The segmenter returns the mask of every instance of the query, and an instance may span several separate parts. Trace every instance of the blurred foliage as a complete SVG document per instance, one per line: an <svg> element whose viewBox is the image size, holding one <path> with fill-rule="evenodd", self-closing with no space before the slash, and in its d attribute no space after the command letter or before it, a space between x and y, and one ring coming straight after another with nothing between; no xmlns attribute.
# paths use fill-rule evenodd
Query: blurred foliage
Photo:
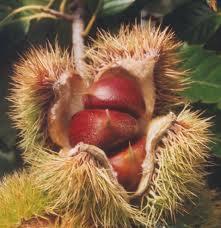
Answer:
<svg viewBox="0 0 221 228"><path fill-rule="evenodd" d="M191 44L203 44L209 40L215 33L221 25L221 16L219 13L215 12L213 8L211 7L205 2L201 0L197 0L186 3L186 4L181 6L176 9L171 13L165 17L165 23L172 26L176 33L179 38Z"/></svg>

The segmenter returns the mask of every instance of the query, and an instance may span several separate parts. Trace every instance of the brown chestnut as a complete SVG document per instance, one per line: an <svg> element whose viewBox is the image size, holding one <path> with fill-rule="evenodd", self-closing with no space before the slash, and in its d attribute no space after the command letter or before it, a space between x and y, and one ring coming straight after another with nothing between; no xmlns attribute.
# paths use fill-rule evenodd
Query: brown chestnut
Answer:
<svg viewBox="0 0 221 228"><path fill-rule="evenodd" d="M69 125L69 139L71 146L75 146L77 143L82 142L94 145L106 151L121 145L127 141L132 139L136 137L140 134L140 128L137 120L129 114L111 110L105 109L107 110L97 109L92 109L88 110L83 110L75 114L72 118Z"/></svg>
<svg viewBox="0 0 221 228"><path fill-rule="evenodd" d="M99 80L94 83L89 89L87 93L83 98L83 102L86 109L90 109L94 108L101 109L112 109L128 113L136 117L139 117L145 114L145 104L141 88L136 78L132 75L126 70L120 67L115 67L117 68L112 68L106 71L100 76Z"/></svg>
<svg viewBox="0 0 221 228"><path fill-rule="evenodd" d="M114 155L108 158L113 168L117 174L117 178L119 183L128 191L135 191L140 181L142 173L142 164L145 157L146 152L145 151L145 137L142 137L142 138L132 144L131 144L126 148L120 151L115 155Z"/></svg>

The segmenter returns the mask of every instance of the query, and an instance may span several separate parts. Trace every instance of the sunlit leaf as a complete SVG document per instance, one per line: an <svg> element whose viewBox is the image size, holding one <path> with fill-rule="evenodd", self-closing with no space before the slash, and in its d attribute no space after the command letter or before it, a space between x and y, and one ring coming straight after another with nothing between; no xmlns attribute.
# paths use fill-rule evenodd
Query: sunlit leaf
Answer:
<svg viewBox="0 0 221 228"><path fill-rule="evenodd" d="M215 103L221 109L221 56L217 55L214 51L209 51L204 49L200 46L194 45L193 46L189 45L184 45L181 51L182 57L184 58L184 62L182 66L186 69L190 69L191 73L190 75L192 83L190 87L183 94L192 101L200 101L204 103Z"/></svg>
<svg viewBox="0 0 221 228"><path fill-rule="evenodd" d="M135 2L135 0L103 0L104 3L103 4L102 15L104 16L108 16L120 13L121 12L128 8L131 4Z"/></svg>
<svg viewBox="0 0 221 228"><path fill-rule="evenodd" d="M29 31L30 27L30 24L33 19L41 19L49 16L44 13L40 12L34 12L34 10L29 10L29 9L33 4L42 5L47 5L49 2L49 0L22 0L18 1L14 0L4 1L5 0L0 0L0 48L2 52L7 52L17 44L24 40Z"/></svg>

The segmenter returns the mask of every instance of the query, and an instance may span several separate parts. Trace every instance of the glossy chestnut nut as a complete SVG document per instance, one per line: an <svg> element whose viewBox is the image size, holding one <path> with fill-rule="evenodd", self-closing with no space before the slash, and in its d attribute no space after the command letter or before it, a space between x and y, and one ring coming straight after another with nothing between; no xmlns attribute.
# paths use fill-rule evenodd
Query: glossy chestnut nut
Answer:
<svg viewBox="0 0 221 228"><path fill-rule="evenodd" d="M82 142L94 145L102 149L106 152L111 149L119 146L126 141L132 139L136 137L140 134L140 128L137 120L133 117L126 113L111 110L105 109L107 110L97 109L91 109L87 110L84 110L77 113L73 116L70 122L69 127L69 140L72 147L74 147L77 143Z"/></svg>
<svg viewBox="0 0 221 228"><path fill-rule="evenodd" d="M71 146L74 147L77 143L82 142L96 146L102 149L108 157L113 168L117 174L118 182L128 191L135 191L140 181L142 174L142 164L145 157L145 138L143 137L146 125L145 123L144 125L146 109L141 87L137 79L126 70L120 67L115 67L104 72L88 89L82 100L85 109L76 113L72 118L69 125L69 141Z"/></svg>
<svg viewBox="0 0 221 228"><path fill-rule="evenodd" d="M138 82L137 79L126 70L120 67L115 67L117 68L112 68L106 71L100 76L99 80L94 83L89 89L87 93L83 98L83 102L86 109L96 108L99 109L112 109L128 113L136 117L144 116L145 112L145 103L143 97L142 91Z"/></svg>
<svg viewBox="0 0 221 228"><path fill-rule="evenodd" d="M117 178L119 183L128 191L135 191L138 186L139 183L142 175L142 164L145 157L146 152L145 151L145 137L142 137L142 138L130 145L126 148L120 151L115 155L114 155L108 158L113 168L117 174Z"/></svg>

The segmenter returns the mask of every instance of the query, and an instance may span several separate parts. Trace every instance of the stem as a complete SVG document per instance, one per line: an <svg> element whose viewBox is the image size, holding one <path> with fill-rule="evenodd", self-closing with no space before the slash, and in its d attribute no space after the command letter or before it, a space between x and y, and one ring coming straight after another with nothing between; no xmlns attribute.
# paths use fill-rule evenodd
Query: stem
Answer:
<svg viewBox="0 0 221 228"><path fill-rule="evenodd" d="M84 24L82 16L83 14L83 8L81 0L78 0L77 3L77 7L75 11L74 12L74 18L72 24L72 54L76 67L76 71L79 73L82 78L86 78L85 73L84 51L84 40L82 35L84 30Z"/></svg>

